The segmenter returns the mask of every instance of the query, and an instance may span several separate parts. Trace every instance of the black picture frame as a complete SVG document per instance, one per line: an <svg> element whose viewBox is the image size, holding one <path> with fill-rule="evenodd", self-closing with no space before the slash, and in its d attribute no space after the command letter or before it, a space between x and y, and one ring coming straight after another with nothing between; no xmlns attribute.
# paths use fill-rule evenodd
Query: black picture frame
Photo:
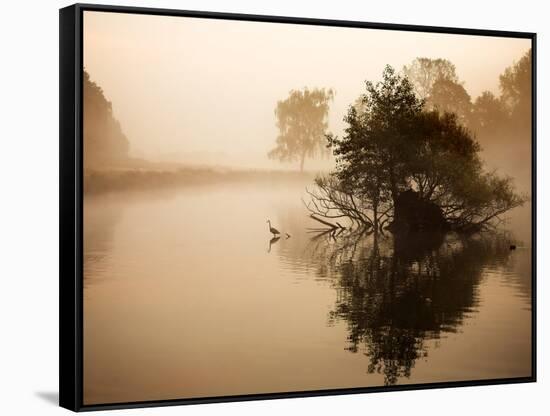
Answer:
<svg viewBox="0 0 550 416"><path fill-rule="evenodd" d="M59 92L60 96L59 117L60 145L59 152L59 207L59 255L59 406L75 411L84 411L176 405L273 399L409 390L536 382L536 338L536 201L536 64L537 60L536 33L424 26L273 16L221 13L151 8L82 4L77 4L60 9L59 26ZM457 34L531 39L532 45L532 171L532 345L532 374L528 377L402 385L305 391L294 391L279 393L133 402L95 405L83 405L83 186L83 139L82 118L83 42L83 11L190 17L289 24L314 25L449 34Z"/></svg>

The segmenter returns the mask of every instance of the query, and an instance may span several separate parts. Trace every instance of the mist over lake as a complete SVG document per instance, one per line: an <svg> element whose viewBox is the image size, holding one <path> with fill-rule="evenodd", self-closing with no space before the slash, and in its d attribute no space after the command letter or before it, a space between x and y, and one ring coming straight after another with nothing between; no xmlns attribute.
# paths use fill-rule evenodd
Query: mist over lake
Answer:
<svg viewBox="0 0 550 416"><path fill-rule="evenodd" d="M85 290L84 303L85 393L91 402L111 402L163 398L188 397L350 387L523 376L530 374L531 272L531 249L523 218L530 210L524 209L515 213L509 227L522 237L521 248L513 251L495 235L460 247L454 238L413 257L392 258L392 238L379 242L387 257L382 262L400 261L399 269L393 275L384 265L368 265L373 239L360 240L355 257L331 260L329 256L350 255L340 249L338 242L312 241L305 226L315 226L314 221L305 219L301 199L305 181L280 181L269 187L253 181L248 183L203 185L184 189L86 197L85 206ZM266 213L278 227L293 236L273 241L267 230ZM454 266L436 270L437 252L443 261L454 258ZM446 245L458 245L450 252Z"/></svg>

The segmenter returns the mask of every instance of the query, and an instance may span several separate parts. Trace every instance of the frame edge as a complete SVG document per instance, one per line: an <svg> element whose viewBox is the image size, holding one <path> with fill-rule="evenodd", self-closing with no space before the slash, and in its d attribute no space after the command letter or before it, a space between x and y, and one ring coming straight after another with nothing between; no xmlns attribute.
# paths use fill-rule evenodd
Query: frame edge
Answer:
<svg viewBox="0 0 550 416"><path fill-rule="evenodd" d="M355 394L511 384L537 382L536 307L536 174L537 105L536 90L536 32L516 32L493 30L399 24L363 22L282 16L276 16L200 11L77 3L59 10L59 170L59 250L59 406L74 411L91 411L232 402ZM82 58L82 15L83 11L160 15L258 22L301 24L434 33L526 38L532 39L532 81L533 92L532 101L532 184L533 212L532 225L533 255L532 259L533 299L532 339L533 343L532 368L531 376L517 378L412 384L390 387L373 387L312 391L303 391L182 399L174 399L85 405L83 401L82 306L82 212L82 136L81 113L82 92L81 88L83 63Z"/></svg>
<svg viewBox="0 0 550 416"><path fill-rule="evenodd" d="M79 44L80 24L78 16L79 8L75 5L59 9L59 406L78 412L81 406L81 364L82 360L80 344L81 277L79 271L79 258L78 249L80 251L78 222L80 215L79 193L80 193L78 166L80 159L77 155L80 147L77 142L79 125L78 117L79 111L78 99L80 92L80 72L77 68L81 63L77 52Z"/></svg>

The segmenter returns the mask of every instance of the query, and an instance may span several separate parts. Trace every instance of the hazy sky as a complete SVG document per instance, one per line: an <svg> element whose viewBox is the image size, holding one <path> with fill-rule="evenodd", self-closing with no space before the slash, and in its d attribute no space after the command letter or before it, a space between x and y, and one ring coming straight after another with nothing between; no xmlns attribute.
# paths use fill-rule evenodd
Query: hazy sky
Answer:
<svg viewBox="0 0 550 416"><path fill-rule="evenodd" d="M268 160L266 154L273 146L277 133L274 110L277 101L286 98L290 89L323 87L336 89L336 95L330 112L330 130L340 135L343 125L342 119L348 107L364 89L364 79L379 81L384 65L389 64L399 70L417 57L444 58L452 61L472 98L488 89L498 94L498 76L530 47L530 40L476 36L436 34L379 30L217 20L85 11L84 16L84 65L92 80L101 86L130 141L132 156L255 167L277 166Z"/></svg>

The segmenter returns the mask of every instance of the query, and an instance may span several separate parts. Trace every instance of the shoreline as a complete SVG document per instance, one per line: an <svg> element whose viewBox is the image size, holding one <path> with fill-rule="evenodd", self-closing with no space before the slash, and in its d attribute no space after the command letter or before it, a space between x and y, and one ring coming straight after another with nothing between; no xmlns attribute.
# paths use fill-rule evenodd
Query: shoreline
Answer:
<svg viewBox="0 0 550 416"><path fill-rule="evenodd" d="M252 181L259 182L275 182L298 181L311 182L322 171L307 171L301 172L297 171L267 170L234 170L222 168L186 168L172 169L113 168L109 169L86 169L83 178L84 194L100 194L116 192L148 190L164 188L169 188L226 183L239 183Z"/></svg>

